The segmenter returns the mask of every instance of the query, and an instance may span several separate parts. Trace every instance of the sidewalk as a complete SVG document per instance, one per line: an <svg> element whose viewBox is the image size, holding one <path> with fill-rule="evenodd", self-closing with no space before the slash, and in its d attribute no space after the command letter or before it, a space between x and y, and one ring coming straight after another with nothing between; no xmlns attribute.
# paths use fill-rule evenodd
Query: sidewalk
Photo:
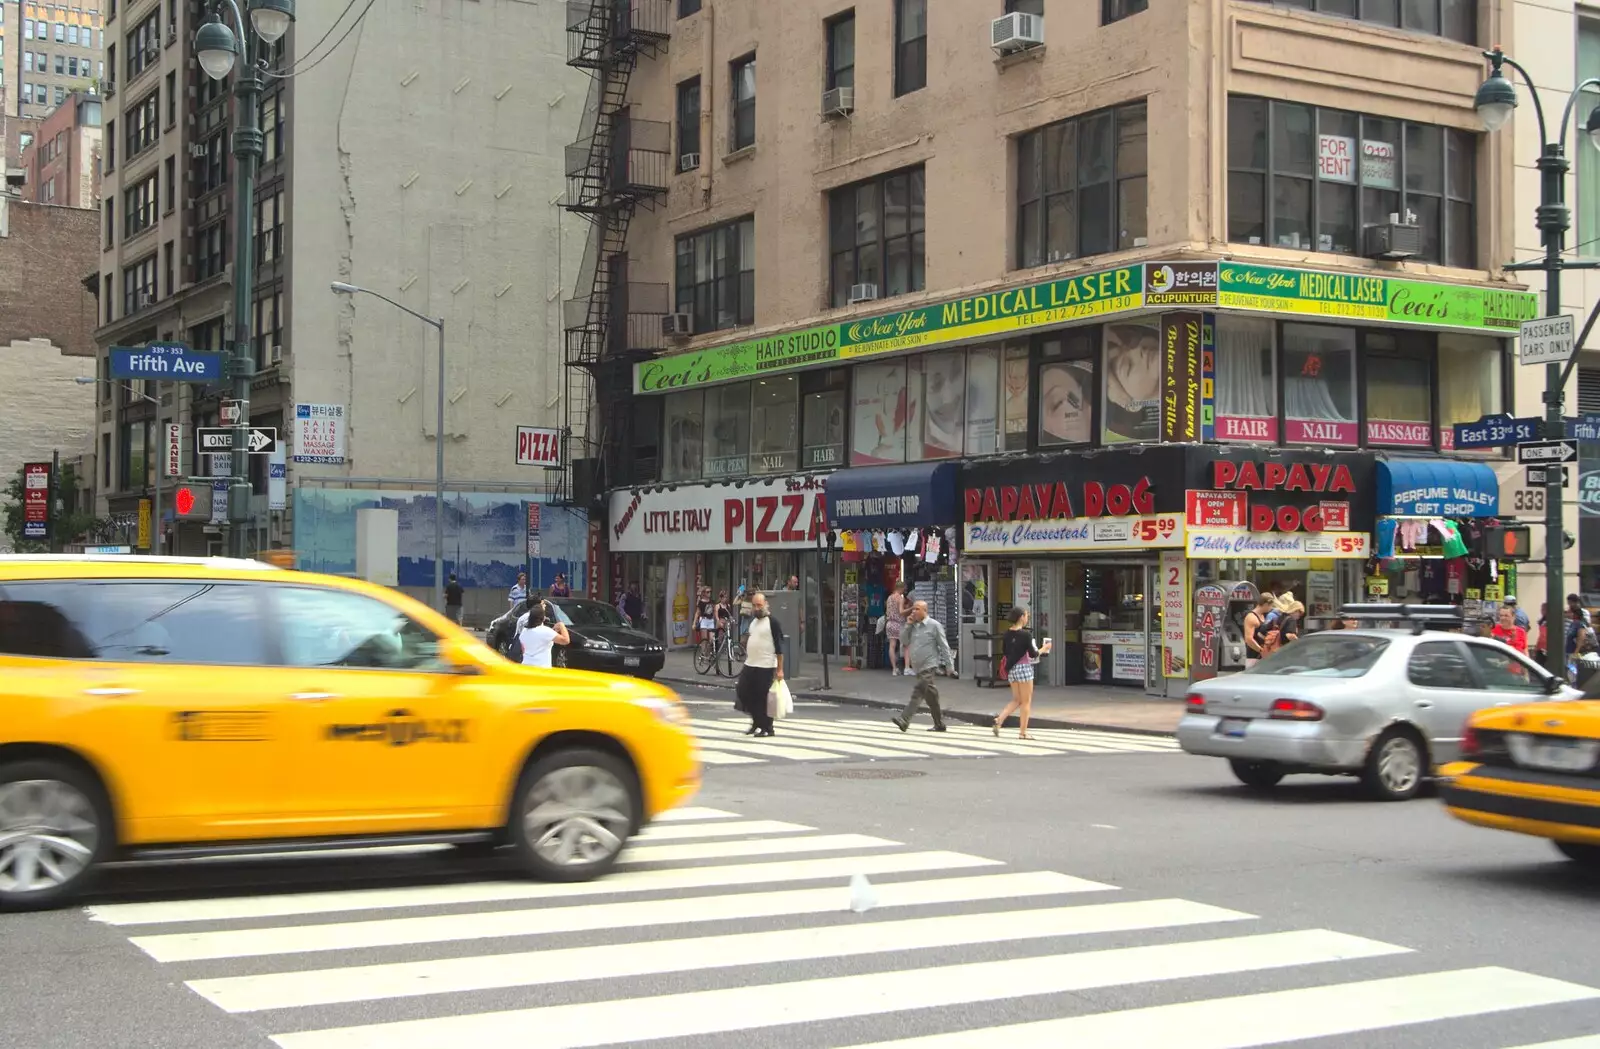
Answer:
<svg viewBox="0 0 1600 1049"><path fill-rule="evenodd" d="M1043 728L1099 729L1158 735L1173 735L1184 708L1183 700L1146 698L1135 690L1096 685L1044 686L1036 690L1030 724ZM808 656L805 676L790 679L791 690L799 697L884 709L900 709L909 697L912 679L891 676L886 670L831 671L829 692L821 689L820 662ZM1007 687L983 688L966 679L939 678L937 682L945 714L950 720L981 724L989 724L1011 697ZM669 651L658 680L673 685L698 686L732 690L734 680L696 673L691 650Z"/></svg>

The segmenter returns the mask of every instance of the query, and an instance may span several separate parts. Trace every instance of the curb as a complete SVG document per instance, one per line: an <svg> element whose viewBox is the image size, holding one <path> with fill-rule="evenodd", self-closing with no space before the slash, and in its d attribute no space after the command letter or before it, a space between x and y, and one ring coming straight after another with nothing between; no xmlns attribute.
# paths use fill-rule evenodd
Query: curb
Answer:
<svg viewBox="0 0 1600 1049"><path fill-rule="evenodd" d="M1034 716L1030 718L1030 727L1109 732L1164 738L1175 738L1175 732L1106 723L1058 719ZM794 690L793 695L797 698L882 710L900 710L904 704L899 702L873 699L827 692ZM732 691L735 685L722 683L722 679L693 679L660 673L655 679L660 682ZM993 715L945 709L943 714L947 720L983 726L992 725Z"/></svg>

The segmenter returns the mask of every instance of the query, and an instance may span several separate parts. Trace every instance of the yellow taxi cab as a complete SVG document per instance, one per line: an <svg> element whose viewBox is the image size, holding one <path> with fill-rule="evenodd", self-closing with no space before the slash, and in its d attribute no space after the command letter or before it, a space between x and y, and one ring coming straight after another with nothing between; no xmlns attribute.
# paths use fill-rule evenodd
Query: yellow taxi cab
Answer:
<svg viewBox="0 0 1600 1049"><path fill-rule="evenodd" d="M1440 769L1440 794L1451 816L1474 825L1550 839L1562 854L1586 867L1600 869L1600 707L1591 684L1583 699L1497 707L1478 711L1468 719L1461 746L1461 760Z"/></svg>
<svg viewBox="0 0 1600 1049"><path fill-rule="evenodd" d="M514 849L528 873L551 880L584 881L609 870L631 835L652 818L694 796L701 767L684 708L670 689L637 679L513 665L442 615L398 592L362 581L290 571L248 560L25 555L0 559L0 910L49 906L75 893L103 861L421 843Z"/></svg>

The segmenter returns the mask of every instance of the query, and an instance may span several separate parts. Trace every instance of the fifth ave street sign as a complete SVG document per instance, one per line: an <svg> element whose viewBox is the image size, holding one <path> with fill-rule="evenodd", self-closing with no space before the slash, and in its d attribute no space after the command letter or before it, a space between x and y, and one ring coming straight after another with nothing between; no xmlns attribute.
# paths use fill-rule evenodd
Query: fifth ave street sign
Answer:
<svg viewBox="0 0 1600 1049"><path fill-rule="evenodd" d="M203 453L214 453L231 452L233 432L231 428L219 428L197 428L196 450ZM253 454L269 454L277 448L277 428L251 427L248 436L248 453Z"/></svg>
<svg viewBox="0 0 1600 1049"><path fill-rule="evenodd" d="M1517 445L1517 463L1522 464L1559 464L1576 460L1578 453L1576 442L1568 440L1549 440L1551 441L1530 442Z"/></svg>
<svg viewBox="0 0 1600 1049"><path fill-rule="evenodd" d="M1575 326L1573 315L1562 315L1522 321L1520 329L1520 356L1522 365L1534 365L1566 362L1573 355Z"/></svg>

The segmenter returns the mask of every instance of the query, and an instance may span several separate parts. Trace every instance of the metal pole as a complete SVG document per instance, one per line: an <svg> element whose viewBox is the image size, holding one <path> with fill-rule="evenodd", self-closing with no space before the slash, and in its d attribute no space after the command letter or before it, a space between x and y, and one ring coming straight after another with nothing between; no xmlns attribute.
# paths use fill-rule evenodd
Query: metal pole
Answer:
<svg viewBox="0 0 1600 1049"><path fill-rule="evenodd" d="M1563 241L1570 226L1570 213L1564 202L1566 176L1570 167L1560 143L1545 142L1538 166L1541 173L1541 199L1537 214L1537 225L1543 235L1546 317L1561 315L1561 282ZM1563 504L1565 464L1562 469L1548 471L1546 498L1546 588L1547 668L1564 680L1566 676L1564 574L1565 537ZM1546 365L1545 438L1555 440L1564 439L1564 375L1561 363Z"/></svg>
<svg viewBox="0 0 1600 1049"><path fill-rule="evenodd" d="M445 320L441 317L435 322L438 332L438 366L436 420L435 532L434 605L439 611L444 612L444 542L445 428Z"/></svg>
<svg viewBox="0 0 1600 1049"><path fill-rule="evenodd" d="M61 513L57 505L62 502L61 489L60 460L59 448L52 452L52 466L49 489L49 503L47 509L47 536L49 552L54 553L61 551L60 520Z"/></svg>
<svg viewBox="0 0 1600 1049"><path fill-rule="evenodd" d="M254 270L254 195L257 167L262 154L263 140L257 121L261 82L257 68L257 47L253 35L241 21L239 43L242 61L236 75L233 153L236 163L236 189L234 209L235 243L233 282L234 296L234 345L232 359L232 376L239 415L233 428L228 506L229 550L234 557L248 556L247 526L252 520L248 438L251 421L251 384L255 369L252 326Z"/></svg>
<svg viewBox="0 0 1600 1049"><path fill-rule="evenodd" d="M163 522L162 517L162 478L166 465L166 425L161 418L161 407L159 397L159 380L151 380L151 387L156 393L146 396L152 404L161 451L154 475L153 537L151 551L153 555L158 556L162 553Z"/></svg>

